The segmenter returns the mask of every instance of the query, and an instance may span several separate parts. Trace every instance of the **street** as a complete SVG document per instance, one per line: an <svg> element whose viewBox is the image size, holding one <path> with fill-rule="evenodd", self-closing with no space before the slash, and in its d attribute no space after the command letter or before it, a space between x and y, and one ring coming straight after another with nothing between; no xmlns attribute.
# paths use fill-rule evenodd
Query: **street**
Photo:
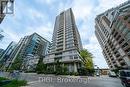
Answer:
<svg viewBox="0 0 130 87"><path fill-rule="evenodd" d="M30 75L22 76L24 79L26 76L26 80L28 80L28 83L29 85L25 87L124 87L121 84L120 79L116 78L112 78L107 76L95 77L87 77L73 76L69 77L71 76L55 76L51 75L53 76L49 75L50 76L46 75L39 75L34 74Z"/></svg>
<svg viewBox="0 0 130 87"><path fill-rule="evenodd" d="M95 77L79 76L59 76L51 75L47 75L32 73L22 73L21 72L20 77L19 79L23 80L27 80L28 82L28 86L23 86L26 87L123 87L121 83L119 78L114 78L106 76ZM8 73L2 73L4 74L0 74L0 76L7 77L8 77Z"/></svg>

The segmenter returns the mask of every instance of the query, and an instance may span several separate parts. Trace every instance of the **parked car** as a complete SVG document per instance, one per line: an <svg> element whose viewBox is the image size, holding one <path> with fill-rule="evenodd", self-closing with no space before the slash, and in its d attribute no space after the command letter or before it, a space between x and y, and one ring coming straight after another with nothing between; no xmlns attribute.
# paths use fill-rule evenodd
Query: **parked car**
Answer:
<svg viewBox="0 0 130 87"><path fill-rule="evenodd" d="M98 73L96 73L96 76L100 76L100 74Z"/></svg>
<svg viewBox="0 0 130 87"><path fill-rule="evenodd" d="M130 87L130 70L120 70L119 72L119 76L121 80L121 83L126 87Z"/></svg>
<svg viewBox="0 0 130 87"><path fill-rule="evenodd" d="M116 77L118 76L114 73L116 72L111 71L110 70L108 74L110 78L111 77Z"/></svg>

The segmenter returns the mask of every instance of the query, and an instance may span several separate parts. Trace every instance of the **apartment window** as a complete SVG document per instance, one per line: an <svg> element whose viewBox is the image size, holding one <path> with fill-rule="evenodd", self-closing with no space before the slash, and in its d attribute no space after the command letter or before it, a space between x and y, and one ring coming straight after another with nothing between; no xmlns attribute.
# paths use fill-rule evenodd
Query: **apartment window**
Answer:
<svg viewBox="0 0 130 87"><path fill-rule="evenodd" d="M78 59L78 56L76 55L75 54L74 59Z"/></svg>
<svg viewBox="0 0 130 87"><path fill-rule="evenodd" d="M115 31L115 28L112 32L113 35Z"/></svg>
<svg viewBox="0 0 130 87"><path fill-rule="evenodd" d="M113 61L113 65L114 64L117 62Z"/></svg>
<svg viewBox="0 0 130 87"><path fill-rule="evenodd" d="M118 33L117 31L114 35L114 37L116 37Z"/></svg>
<svg viewBox="0 0 130 87"><path fill-rule="evenodd" d="M114 46L112 50L113 50L114 52L115 48Z"/></svg>
<svg viewBox="0 0 130 87"><path fill-rule="evenodd" d="M124 59L119 58L118 60L119 62L123 60Z"/></svg>
<svg viewBox="0 0 130 87"><path fill-rule="evenodd" d="M119 40L121 36L120 34L116 39L117 40Z"/></svg>
<svg viewBox="0 0 130 87"><path fill-rule="evenodd" d="M128 32L128 34L126 36L127 39L130 39L130 32Z"/></svg>
<svg viewBox="0 0 130 87"><path fill-rule="evenodd" d="M114 12L112 12L111 15L114 15Z"/></svg>
<svg viewBox="0 0 130 87"><path fill-rule="evenodd" d="M110 22L106 16L104 16L102 17L104 21L105 21L108 26L110 26Z"/></svg>
<svg viewBox="0 0 130 87"><path fill-rule="evenodd" d="M125 39L121 39L119 42L120 45L124 40Z"/></svg>
<svg viewBox="0 0 130 87"><path fill-rule="evenodd" d="M120 55L121 54L117 54L116 57L118 58Z"/></svg>
<svg viewBox="0 0 130 87"><path fill-rule="evenodd" d="M116 54L118 52L116 51L113 53Z"/></svg>
<svg viewBox="0 0 130 87"><path fill-rule="evenodd" d="M73 59L73 56L69 56L70 59Z"/></svg>
<svg viewBox="0 0 130 87"><path fill-rule="evenodd" d="M124 30L124 25L123 24L119 26L119 27L120 32L123 28Z"/></svg>
<svg viewBox="0 0 130 87"><path fill-rule="evenodd" d="M122 56L126 55L125 54L124 51L120 48L118 51L121 55Z"/></svg>
<svg viewBox="0 0 130 87"><path fill-rule="evenodd" d="M111 66L110 66L111 68L113 67Z"/></svg>
<svg viewBox="0 0 130 87"><path fill-rule="evenodd" d="M125 52L129 52L130 50L130 48L129 48L125 50Z"/></svg>
<svg viewBox="0 0 130 87"><path fill-rule="evenodd" d="M73 44L70 44L66 45L67 48L69 48L73 47Z"/></svg>
<svg viewBox="0 0 130 87"><path fill-rule="evenodd" d="M70 44L71 42L71 44L75 42L72 40L70 40L66 42L66 44Z"/></svg>
<svg viewBox="0 0 130 87"><path fill-rule="evenodd" d="M129 32L130 32L130 31L127 27L125 28L124 29L122 33L124 34L124 35Z"/></svg>
<svg viewBox="0 0 130 87"><path fill-rule="evenodd" d="M73 38L73 35L67 35L66 38L68 39L69 38Z"/></svg>
<svg viewBox="0 0 130 87"><path fill-rule="evenodd" d="M69 51L70 54L74 52L73 51Z"/></svg>
<svg viewBox="0 0 130 87"><path fill-rule="evenodd" d="M56 43L59 44L63 43L63 41L59 41L59 42Z"/></svg>
<svg viewBox="0 0 130 87"><path fill-rule="evenodd" d="M120 64L123 66L126 65L124 62Z"/></svg>
<svg viewBox="0 0 130 87"><path fill-rule="evenodd" d="M122 25L122 21L120 19L117 25L117 29L120 29L118 28Z"/></svg>
<svg viewBox="0 0 130 87"><path fill-rule="evenodd" d="M126 47L127 45L128 47L128 43L124 43L126 44L122 45L122 48Z"/></svg>

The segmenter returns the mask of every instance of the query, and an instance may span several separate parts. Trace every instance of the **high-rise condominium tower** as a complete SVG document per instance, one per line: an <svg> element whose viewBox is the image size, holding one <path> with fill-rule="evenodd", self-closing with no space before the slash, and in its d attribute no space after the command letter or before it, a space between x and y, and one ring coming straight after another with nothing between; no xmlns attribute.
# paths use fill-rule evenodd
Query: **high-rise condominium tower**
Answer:
<svg viewBox="0 0 130 87"><path fill-rule="evenodd" d="M95 26L95 33L98 40L103 50L103 54L110 68L111 69L120 68L118 67L126 68L130 68L130 13L130 1L128 1L114 8L110 9L103 13L97 16L95 20L96 25Z"/></svg>
<svg viewBox="0 0 130 87"><path fill-rule="evenodd" d="M55 67L54 63L57 61L62 62L64 67L64 65L67 66L69 72L77 72L77 69L82 66L81 59L79 53L79 52L82 48L82 45L79 33L76 25L75 22L74 16L71 8L67 10L62 12L56 17L54 29L53 34L52 40L52 44L51 49L49 55L48 54L44 60L45 63L47 63L47 65L54 67L55 70Z"/></svg>
<svg viewBox="0 0 130 87"><path fill-rule="evenodd" d="M44 55L48 54L48 49L50 45L50 42L47 40L43 38L43 37L36 33L33 33L33 34L26 36L25 37L20 39L20 40L15 46L11 43L12 44L7 47L7 51L6 53L6 50L5 53L7 54L7 52L9 52L12 52L10 53L8 53L8 57L7 58L5 62L4 67L5 67L7 68L5 69L9 69L15 61L17 58L22 59L22 64L21 69L22 69L30 71L34 70L34 69L36 66L40 58L41 57L46 56ZM10 50L9 51L8 50L9 48ZM5 61L5 58L3 58L4 59ZM12 46L13 48L11 48ZM12 51L11 49L13 49ZM6 66L5 65L6 63Z"/></svg>

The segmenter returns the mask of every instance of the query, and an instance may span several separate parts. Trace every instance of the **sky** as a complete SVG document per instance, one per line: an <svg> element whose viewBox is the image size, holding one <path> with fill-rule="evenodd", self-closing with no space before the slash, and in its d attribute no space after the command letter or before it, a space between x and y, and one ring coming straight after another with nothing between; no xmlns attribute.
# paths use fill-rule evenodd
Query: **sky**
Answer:
<svg viewBox="0 0 130 87"><path fill-rule="evenodd" d="M75 18L76 24L78 28L81 38L83 46L86 49L92 53L94 57L93 60L95 65L96 65L100 68L106 68L108 67L104 58L102 54L102 51L100 46L98 42L94 32L95 30L94 25L95 27L95 19L96 15L98 15L109 9L118 5L128 0L15 0L14 7L14 13L12 14L7 14L5 18L1 24L0 25L0 29L4 30L3 34L4 34L5 37L3 39L0 43L0 48L6 49L10 42L13 41L18 42L20 39L21 38L27 35L29 35L35 32L37 33L46 39L50 41L51 41L52 37L53 29L54 29L55 17L61 12L69 8L72 8Z"/></svg>

